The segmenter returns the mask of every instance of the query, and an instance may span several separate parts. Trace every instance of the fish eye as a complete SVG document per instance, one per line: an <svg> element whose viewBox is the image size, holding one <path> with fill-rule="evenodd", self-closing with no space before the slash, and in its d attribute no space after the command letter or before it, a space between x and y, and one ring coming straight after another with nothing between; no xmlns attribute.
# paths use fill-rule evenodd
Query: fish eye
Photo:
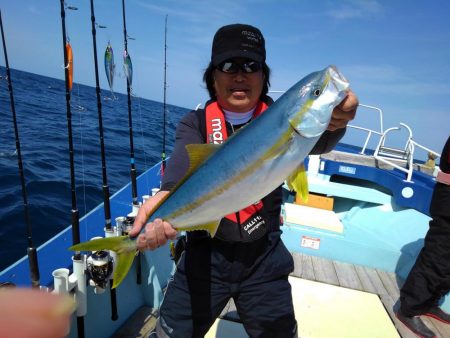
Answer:
<svg viewBox="0 0 450 338"><path fill-rule="evenodd" d="M314 87L314 91L313 89L312 94L316 97L320 96L320 95L322 92L321 88L319 87L315 88Z"/></svg>

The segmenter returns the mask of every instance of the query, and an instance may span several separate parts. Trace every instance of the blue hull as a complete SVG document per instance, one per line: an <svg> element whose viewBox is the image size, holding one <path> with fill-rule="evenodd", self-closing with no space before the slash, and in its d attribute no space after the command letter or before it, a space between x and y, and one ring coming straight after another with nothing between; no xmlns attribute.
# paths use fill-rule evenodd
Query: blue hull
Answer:
<svg viewBox="0 0 450 338"><path fill-rule="evenodd" d="M165 287L173 269L173 264L168 245L148 254L148 259L152 261L150 266L144 256L140 257L142 265L142 284L136 284L136 263L117 290L118 319L114 321L111 318L111 308L110 293L107 289L103 294L95 294L93 287L88 287L87 296L88 309L85 318L85 337L108 337L118 330L135 311L145 305L157 309L162 301L162 288ZM53 284L52 272L59 268L65 268L72 269L72 253L68 249L72 242L72 227L70 226L63 231L49 240L38 248L38 257L42 286L52 288ZM80 219L80 233L81 241L85 241L97 236L104 236L104 214L103 203ZM20 286L31 286L27 256L23 258L0 273L0 282L10 282ZM111 204L112 220L119 216L126 216L131 210L131 186L127 185L111 197ZM160 184L159 167L159 163L138 178L138 192L145 194L149 192ZM76 319L74 315L70 337L77 337Z"/></svg>

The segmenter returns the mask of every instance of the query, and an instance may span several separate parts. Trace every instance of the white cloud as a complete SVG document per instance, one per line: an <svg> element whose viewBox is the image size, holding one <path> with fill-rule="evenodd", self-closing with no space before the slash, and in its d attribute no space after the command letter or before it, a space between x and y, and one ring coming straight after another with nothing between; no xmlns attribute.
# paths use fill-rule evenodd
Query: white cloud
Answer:
<svg viewBox="0 0 450 338"><path fill-rule="evenodd" d="M362 65L346 66L345 73L349 80L363 86L367 90L372 90L378 92L384 92L392 95L395 94L419 96L442 95L448 95L450 92L450 83L435 82L428 78L391 65L376 65L372 66Z"/></svg>
<svg viewBox="0 0 450 338"><path fill-rule="evenodd" d="M37 14L37 15L41 14L41 13L38 8L34 7L35 6L30 6L29 8L28 6L28 11L33 14Z"/></svg>
<svg viewBox="0 0 450 338"><path fill-rule="evenodd" d="M383 8L379 2L375 0L350 0L346 1L341 1L338 6L336 6L337 2L333 2L333 6L337 7L327 12L327 15L335 19L339 20L356 19L372 17L378 15L383 12Z"/></svg>

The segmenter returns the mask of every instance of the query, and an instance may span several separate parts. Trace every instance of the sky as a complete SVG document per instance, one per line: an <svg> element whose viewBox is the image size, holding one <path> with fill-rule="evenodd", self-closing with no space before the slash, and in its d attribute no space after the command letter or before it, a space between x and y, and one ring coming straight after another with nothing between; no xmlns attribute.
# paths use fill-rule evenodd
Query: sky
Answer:
<svg viewBox="0 0 450 338"><path fill-rule="evenodd" d="M212 38L219 27L233 23L247 23L260 28L266 40L267 63L271 69L271 91L286 90L307 74L333 64L344 74L362 104L379 107L383 113L383 129L399 126L399 121L411 127L415 141L439 153L450 133L450 0L315 0L266 0L237 1L189 0L125 0L127 33L135 40L128 40L128 50L133 62L133 91L137 96L162 102L164 93L164 21L168 14L167 47L167 103L191 109L209 99L201 77L210 60ZM10 67L64 80L60 0L0 0ZM103 62L106 45L110 40L115 54L116 72L114 90L126 94L122 56L124 44L121 0L96 0L94 4L96 24L108 27L97 31L97 48L101 88L108 88ZM78 7L77 11L66 10L66 27L74 55L74 81L95 87L95 79L90 7L89 0L67 0L66 5ZM380 131L379 111L360 107L352 124ZM385 144L403 148L408 134L405 127L391 133ZM354 130L345 136L344 141L363 144L367 133L360 130ZM378 138L372 137L369 143L373 147ZM0 62L4 67L3 52Z"/></svg>

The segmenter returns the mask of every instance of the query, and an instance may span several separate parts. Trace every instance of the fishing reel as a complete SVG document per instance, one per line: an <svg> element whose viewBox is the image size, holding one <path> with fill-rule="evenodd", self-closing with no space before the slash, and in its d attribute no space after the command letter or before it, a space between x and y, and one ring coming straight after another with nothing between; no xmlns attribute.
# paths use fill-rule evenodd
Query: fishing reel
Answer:
<svg viewBox="0 0 450 338"><path fill-rule="evenodd" d="M96 291L101 291L97 288L105 289L113 271L113 259L108 251L102 250L98 251L94 251L87 259L87 272L90 278L90 286L96 287Z"/></svg>
<svg viewBox="0 0 450 338"><path fill-rule="evenodd" d="M122 235L128 235L129 232L133 226L133 225L135 218L134 216L128 216L126 217L120 217L116 218L116 225L119 232L121 232Z"/></svg>

